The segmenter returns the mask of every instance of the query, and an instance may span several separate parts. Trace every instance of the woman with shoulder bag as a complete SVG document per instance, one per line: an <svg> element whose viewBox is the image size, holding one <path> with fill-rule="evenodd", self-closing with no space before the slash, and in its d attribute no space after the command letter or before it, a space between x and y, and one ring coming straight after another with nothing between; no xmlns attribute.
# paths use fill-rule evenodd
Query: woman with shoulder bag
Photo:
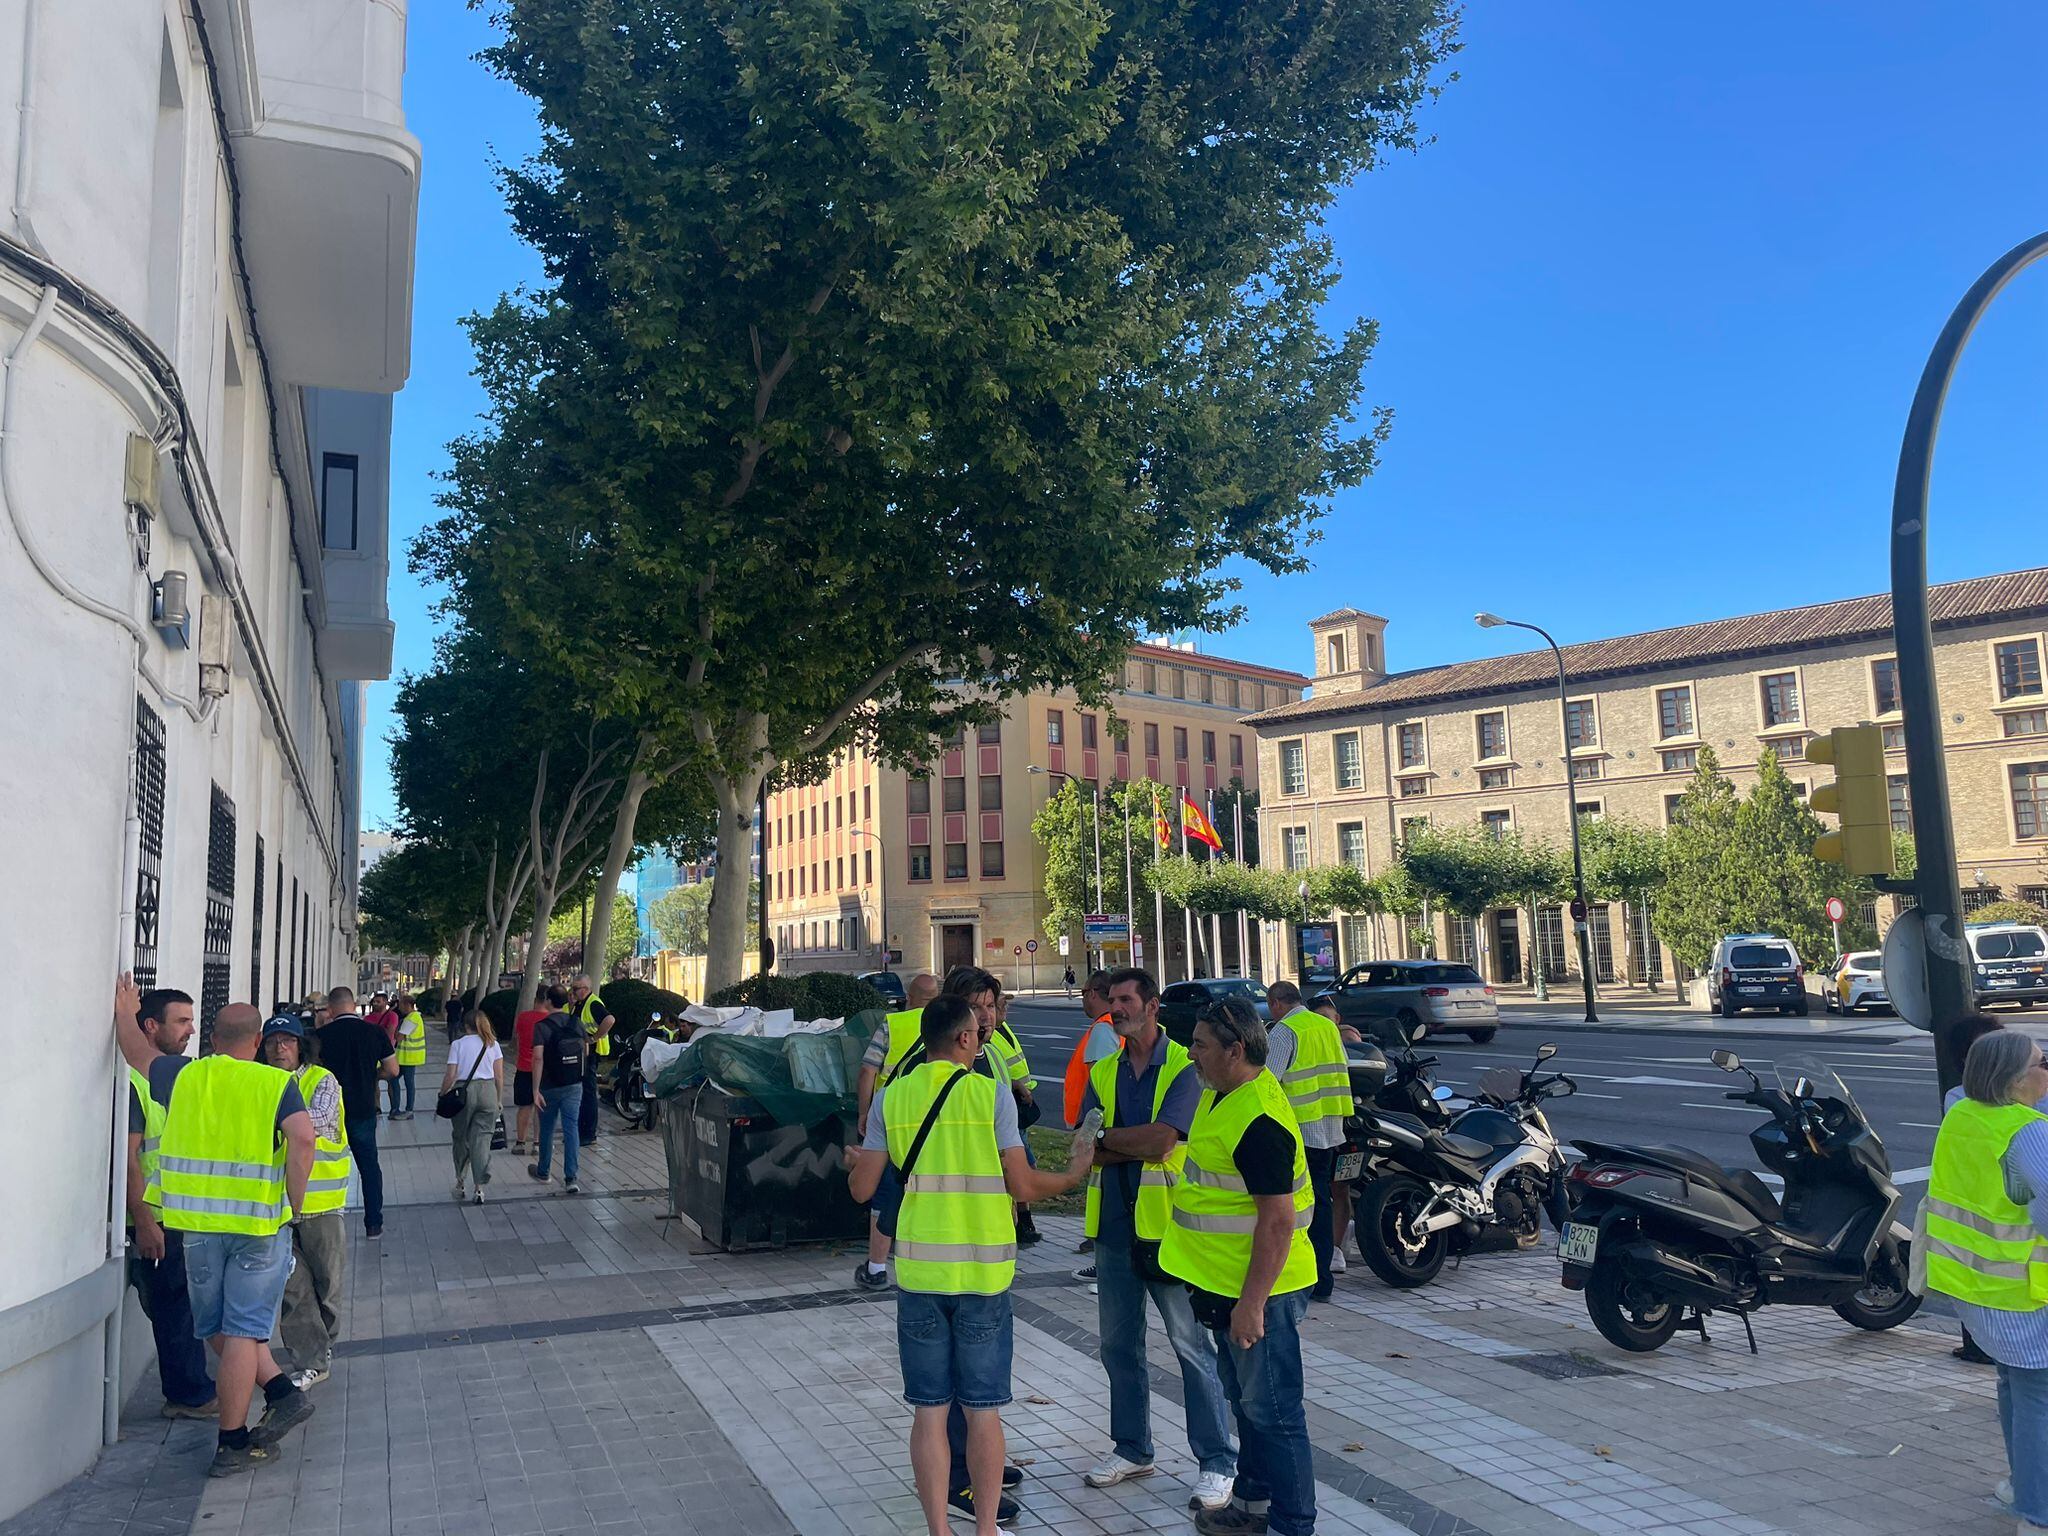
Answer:
<svg viewBox="0 0 2048 1536"><path fill-rule="evenodd" d="M482 1205L490 1178L490 1151L502 1101L502 1056L489 1015L479 1007L466 1014L467 1031L451 1041L436 1113L452 1123L452 1148L456 1174L454 1197L458 1202L468 1198ZM473 1196L466 1193L465 1178L473 1185Z"/></svg>

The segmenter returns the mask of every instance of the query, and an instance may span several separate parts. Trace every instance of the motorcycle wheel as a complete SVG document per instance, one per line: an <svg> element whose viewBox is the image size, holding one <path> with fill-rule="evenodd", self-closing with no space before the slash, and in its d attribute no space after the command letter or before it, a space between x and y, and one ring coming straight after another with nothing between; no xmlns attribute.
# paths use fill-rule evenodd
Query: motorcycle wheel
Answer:
<svg viewBox="0 0 2048 1536"><path fill-rule="evenodd" d="M1658 1299L1638 1282L1624 1275L1619 1267L1595 1265L1585 1290L1588 1314L1603 1338L1629 1352L1648 1353L1660 1348L1678 1328L1684 1308L1674 1302Z"/></svg>
<svg viewBox="0 0 2048 1536"><path fill-rule="evenodd" d="M1906 1285L1904 1254L1891 1246L1881 1252L1863 1288L1847 1301L1834 1304L1833 1309L1844 1320L1861 1329L1872 1331L1883 1331L1905 1322L1918 1311L1924 1298L1913 1294Z"/></svg>
<svg viewBox="0 0 2048 1536"><path fill-rule="evenodd" d="M1391 1288L1408 1289L1427 1285L1440 1272L1448 1255L1449 1241L1447 1231L1430 1232L1417 1241L1410 1230L1414 1219L1431 1200L1430 1191L1416 1179L1390 1176L1371 1183L1358 1198L1354 1211L1354 1225L1359 1235L1362 1255L1377 1277Z"/></svg>

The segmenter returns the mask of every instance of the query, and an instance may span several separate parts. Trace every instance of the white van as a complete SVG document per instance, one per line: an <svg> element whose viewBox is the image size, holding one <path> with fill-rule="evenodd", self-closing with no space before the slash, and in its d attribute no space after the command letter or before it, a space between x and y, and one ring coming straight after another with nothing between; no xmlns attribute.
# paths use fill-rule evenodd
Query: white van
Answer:
<svg viewBox="0 0 2048 1536"><path fill-rule="evenodd" d="M2037 925L2012 922L1965 925L1965 935L1972 954L1976 1003L1980 1007L1997 1002L2014 1002L2023 1010L2048 997L2048 931Z"/></svg>

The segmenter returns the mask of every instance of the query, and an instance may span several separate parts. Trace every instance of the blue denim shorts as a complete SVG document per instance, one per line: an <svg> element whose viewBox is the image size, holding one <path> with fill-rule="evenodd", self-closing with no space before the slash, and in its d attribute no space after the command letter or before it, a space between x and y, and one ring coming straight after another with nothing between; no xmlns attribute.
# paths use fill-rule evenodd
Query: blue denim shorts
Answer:
<svg viewBox="0 0 2048 1536"><path fill-rule="evenodd" d="M1011 1299L1007 1292L992 1296L899 1291L897 1296L899 1353L906 1401L913 1406L940 1407L957 1401L963 1409L995 1409L1010 1403L1013 1330Z"/></svg>
<svg viewBox="0 0 2048 1536"><path fill-rule="evenodd" d="M187 1286L195 1336L204 1339L216 1336L269 1340L276 1322L293 1258L289 1227L263 1238L246 1234L185 1232L183 1241Z"/></svg>

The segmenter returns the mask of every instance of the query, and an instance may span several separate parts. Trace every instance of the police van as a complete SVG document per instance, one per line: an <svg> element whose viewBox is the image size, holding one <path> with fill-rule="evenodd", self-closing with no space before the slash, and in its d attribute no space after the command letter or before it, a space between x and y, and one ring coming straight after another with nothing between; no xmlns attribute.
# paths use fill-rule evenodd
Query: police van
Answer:
<svg viewBox="0 0 2048 1536"><path fill-rule="evenodd" d="M2006 1002L2016 1003L2021 1009L2030 1009L2037 1001L2048 1000L2048 931L2037 925L2015 922L1997 922L1985 924L1965 924L1965 934L1973 959L1974 988L1977 1005Z"/></svg>
<svg viewBox="0 0 2048 1536"><path fill-rule="evenodd" d="M1805 986L1804 967L1791 941L1773 934L1730 934L1717 941L1706 974L1709 1010L1731 1018L1744 1010L1763 1009L1804 1016L1810 1012L1810 999Z"/></svg>

